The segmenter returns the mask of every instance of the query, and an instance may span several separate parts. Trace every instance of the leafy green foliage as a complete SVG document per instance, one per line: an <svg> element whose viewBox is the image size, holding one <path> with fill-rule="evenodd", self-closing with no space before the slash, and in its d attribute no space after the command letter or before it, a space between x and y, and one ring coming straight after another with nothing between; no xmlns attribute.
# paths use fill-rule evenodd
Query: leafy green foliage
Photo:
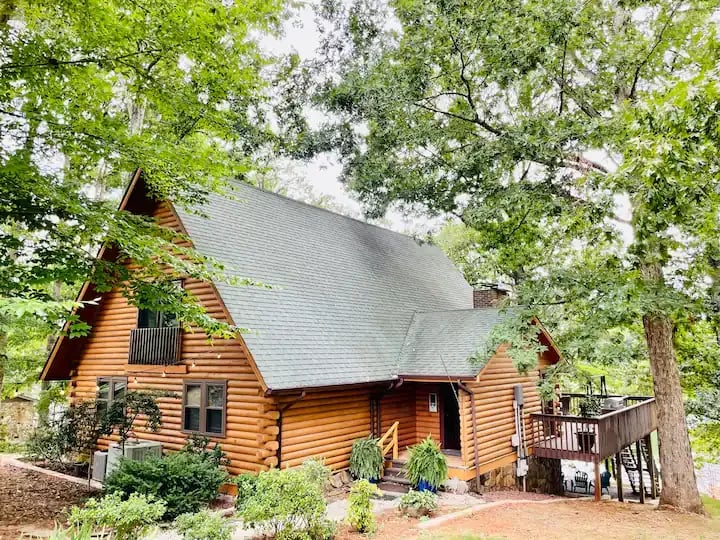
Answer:
<svg viewBox="0 0 720 540"><path fill-rule="evenodd" d="M97 535L93 535L93 531L89 524L85 524L80 527L75 527L67 529L60 526L56 523L54 528L50 535L48 536L49 540L91 540L98 537Z"/></svg>
<svg viewBox="0 0 720 540"><path fill-rule="evenodd" d="M240 512L248 500L255 495L258 478L256 474L248 473L244 473L236 476L234 480L237 487L238 493L235 502L236 507Z"/></svg>
<svg viewBox="0 0 720 540"><path fill-rule="evenodd" d="M249 525L260 529L275 538L288 540L293 539L320 540L333 537L333 525L325 519L326 502L319 484L309 481L307 474L300 469L288 469L284 470L272 469L259 473L254 492L238 510L238 515Z"/></svg>
<svg viewBox="0 0 720 540"><path fill-rule="evenodd" d="M64 284L73 290L88 279L98 294L117 286L131 302L146 302L177 313L184 324L198 325L214 335L236 334L237 329L214 319L187 293L167 291L173 277L194 277L207 281L230 280L224 267L190 249L171 246L178 236L145 219L116 209L120 190L135 167L143 167L143 178L152 197L190 206L201 205L210 191L219 190L226 178L248 178L259 168L253 160L254 151L271 140L265 113L267 77L275 77L274 60L260 51L258 36L276 33L284 9L281 1L224 2L220 0L185 1L170 3L154 0L141 3L19 0L4 4L0 18L0 72L0 130L5 138L0 158L0 349L5 349L5 328L14 341L20 327L27 329L27 347L6 346L14 384L36 374L43 360L42 343L75 304L67 299L74 295L54 295L55 285ZM86 335L90 326L73 313L69 335ZM102 242L113 255L97 265L93 257ZM137 264L131 269L122 264L128 257Z"/></svg>
<svg viewBox="0 0 720 540"><path fill-rule="evenodd" d="M327 488L331 474L331 469L324 464L324 460L320 458L310 458L302 463L301 471L305 474L309 481L319 486L321 490L325 490Z"/></svg>
<svg viewBox="0 0 720 540"><path fill-rule="evenodd" d="M363 533L373 533L376 528L376 522L374 514L372 510L372 498L379 493L377 486L369 482L365 479L360 479L352 486L349 497L348 522L356 531Z"/></svg>
<svg viewBox="0 0 720 540"><path fill-rule="evenodd" d="M76 530L82 530L89 525L92 530L104 530L106 534L111 531L111 537L120 540L136 540L142 537L150 531L151 527L161 519L166 510L165 503L150 496L134 493L124 500L117 494L110 494L100 499L89 499L83 508L73 507L69 514L68 520L72 528Z"/></svg>
<svg viewBox="0 0 720 540"><path fill-rule="evenodd" d="M579 400L578 407L580 416L587 418L595 417L599 415L601 411L601 402L600 398L592 396L587 396Z"/></svg>
<svg viewBox="0 0 720 540"><path fill-rule="evenodd" d="M124 497L137 493L155 497L166 502L165 519L171 519L181 514L195 512L217 497L219 486L227 479L227 473L219 468L212 462L197 454L185 452L178 452L162 458L153 458L142 461L128 460L121 460L120 465L106 479L104 487L107 493L117 493Z"/></svg>
<svg viewBox="0 0 720 540"><path fill-rule="evenodd" d="M102 434L110 434L116 431L123 448L131 433L136 422L140 417L144 417L144 428L154 432L158 431L162 422L162 413L157 403L157 396L150 392L127 392L124 397L113 401L102 418Z"/></svg>
<svg viewBox="0 0 720 540"><path fill-rule="evenodd" d="M378 439L371 437L354 441L351 452L349 470L352 475L358 479L378 479L382 476L383 458L381 450L378 444Z"/></svg>
<svg viewBox="0 0 720 540"><path fill-rule="evenodd" d="M92 451L102 431L103 415L98 410L94 401L83 401L70 404L57 418L46 420L37 427L27 442L26 451L29 456L34 459L44 460L56 466L75 460L83 456L87 457Z"/></svg>
<svg viewBox="0 0 720 540"><path fill-rule="evenodd" d="M409 458L404 467L404 472L407 478L416 486L422 481L424 481L434 488L438 487L448 478L448 468L447 461L438 444L429 436L421 442L413 446L409 447Z"/></svg>
<svg viewBox="0 0 720 540"><path fill-rule="evenodd" d="M232 527L225 521L221 515L215 512L206 509L195 513L182 514L175 519L174 526L184 540L230 540L232 533Z"/></svg>
<svg viewBox="0 0 720 540"><path fill-rule="evenodd" d="M222 449L219 443L215 443L212 449L208 448L210 444L210 438L196 434L192 434L188 439L185 445L181 451L199 455L202 459L210 462L217 467L225 467L230 464L230 460Z"/></svg>
<svg viewBox="0 0 720 540"><path fill-rule="evenodd" d="M401 496L399 509L404 512L410 512L416 515L425 515L437 509L438 505L438 496L430 491L416 491L411 489L409 492Z"/></svg>

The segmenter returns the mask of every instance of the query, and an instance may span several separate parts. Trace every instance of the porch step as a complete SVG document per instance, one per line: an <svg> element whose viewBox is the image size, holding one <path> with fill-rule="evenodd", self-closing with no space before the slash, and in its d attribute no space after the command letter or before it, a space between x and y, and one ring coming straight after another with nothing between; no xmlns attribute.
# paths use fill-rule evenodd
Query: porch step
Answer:
<svg viewBox="0 0 720 540"><path fill-rule="evenodd" d="M398 497L406 493L410 490L410 486L408 485L389 482L382 480L378 485L378 487L385 495L393 497Z"/></svg>
<svg viewBox="0 0 720 540"><path fill-rule="evenodd" d="M410 480L401 475L393 474L388 474L386 470L386 474L381 478L381 483L391 483L398 484L406 486L411 486L412 484Z"/></svg>

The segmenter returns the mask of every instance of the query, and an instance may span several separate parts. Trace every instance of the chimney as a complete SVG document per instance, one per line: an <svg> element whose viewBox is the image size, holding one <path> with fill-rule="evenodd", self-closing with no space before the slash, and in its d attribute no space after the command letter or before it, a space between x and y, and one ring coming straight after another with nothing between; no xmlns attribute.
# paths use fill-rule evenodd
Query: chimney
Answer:
<svg viewBox="0 0 720 540"><path fill-rule="evenodd" d="M496 285L484 285L479 288L473 290L473 306L475 309L496 307L502 300L508 296L508 292L507 288Z"/></svg>

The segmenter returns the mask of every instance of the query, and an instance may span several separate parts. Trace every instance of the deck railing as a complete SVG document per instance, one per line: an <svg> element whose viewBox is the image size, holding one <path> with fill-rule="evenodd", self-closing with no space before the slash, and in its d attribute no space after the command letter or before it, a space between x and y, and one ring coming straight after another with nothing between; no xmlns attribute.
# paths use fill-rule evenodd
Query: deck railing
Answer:
<svg viewBox="0 0 720 540"><path fill-rule="evenodd" d="M176 363L180 360L182 329L178 327L168 327L164 328L140 328L132 330L130 336L128 364L154 365L168 365Z"/></svg>
<svg viewBox="0 0 720 540"><path fill-rule="evenodd" d="M530 419L531 426L529 443L535 455L541 457L598 462L621 451L626 446L650 434L657 427L655 398L642 398L634 396L630 401L633 405L592 418L585 418L577 416L544 414L531 414Z"/></svg>
<svg viewBox="0 0 720 540"><path fill-rule="evenodd" d="M378 441L378 445L380 446L383 458L384 458L390 453L392 453L392 459L397 460L399 455L398 440L398 430L399 422L395 421L392 425Z"/></svg>

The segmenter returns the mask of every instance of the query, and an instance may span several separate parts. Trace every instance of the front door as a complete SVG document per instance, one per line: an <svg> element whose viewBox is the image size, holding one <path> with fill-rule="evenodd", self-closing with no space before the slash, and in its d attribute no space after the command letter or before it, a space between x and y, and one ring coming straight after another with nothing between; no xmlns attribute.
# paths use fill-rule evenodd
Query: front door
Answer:
<svg viewBox="0 0 720 540"><path fill-rule="evenodd" d="M460 425L459 406L456 386L448 383L442 385L440 393L442 421L441 431L442 439L442 448L445 450L456 451L460 452Z"/></svg>

